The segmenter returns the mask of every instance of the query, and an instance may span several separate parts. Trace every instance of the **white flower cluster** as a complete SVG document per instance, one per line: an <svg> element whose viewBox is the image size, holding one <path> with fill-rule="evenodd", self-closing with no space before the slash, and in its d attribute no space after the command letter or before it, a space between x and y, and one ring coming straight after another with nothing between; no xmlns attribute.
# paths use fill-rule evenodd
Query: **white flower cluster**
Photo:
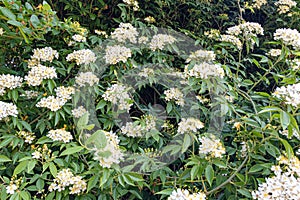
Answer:
<svg viewBox="0 0 300 200"><path fill-rule="evenodd" d="M147 77L152 76L154 75L154 70L151 68L144 68L137 74L141 77L149 78Z"/></svg>
<svg viewBox="0 0 300 200"><path fill-rule="evenodd" d="M107 101L108 101L115 105L117 105L120 110L127 110L128 113L130 109L130 107L134 104L130 102L131 99L127 91L128 91L128 87L127 89L124 85L119 84L115 84L108 88L102 96L106 102Z"/></svg>
<svg viewBox="0 0 300 200"><path fill-rule="evenodd" d="M277 57L281 55L281 51L283 50L280 49L270 49L268 53L266 54L273 57Z"/></svg>
<svg viewBox="0 0 300 200"><path fill-rule="evenodd" d="M77 42L86 42L86 37L83 36L79 34L76 34L72 36L72 39Z"/></svg>
<svg viewBox="0 0 300 200"><path fill-rule="evenodd" d="M121 150L119 146L119 141L118 137L115 133L109 132L105 132L107 142L106 146L102 149L94 149L95 151L95 155L94 159L98 161L99 161L100 165L105 168L109 168L114 164L118 164L122 160L124 155ZM102 154L106 152L109 152L109 155L105 156Z"/></svg>
<svg viewBox="0 0 300 200"><path fill-rule="evenodd" d="M252 7L258 9L262 8L260 7L267 4L268 3L267 0L253 0L253 2Z"/></svg>
<svg viewBox="0 0 300 200"><path fill-rule="evenodd" d="M146 132L150 131L151 130L156 129L156 117L155 117L152 115L147 115L143 116L143 121L140 122L142 123L132 122L127 122L126 125L121 127L121 133L129 137L140 137L146 134Z"/></svg>
<svg viewBox="0 0 300 200"><path fill-rule="evenodd" d="M206 79L210 77L218 77L223 78L225 74L224 69L218 64L212 64L205 62L203 62L199 64L195 64L192 69L191 68L190 70L188 65L185 66L184 72L186 77L193 77L197 78Z"/></svg>
<svg viewBox="0 0 300 200"><path fill-rule="evenodd" d="M84 115L87 111L83 106L78 106L80 107L71 110L72 115L76 118L79 118Z"/></svg>
<svg viewBox="0 0 300 200"><path fill-rule="evenodd" d="M87 49L83 49L81 50L73 51L73 53L68 54L66 58L67 61L75 61L77 65L85 64L86 65L95 62L97 58L96 57L96 56L91 50Z"/></svg>
<svg viewBox="0 0 300 200"><path fill-rule="evenodd" d="M18 87L21 87L23 79L22 77L12 75L8 74L1 74L0 77L0 95L3 95L5 93L5 89L14 89Z"/></svg>
<svg viewBox="0 0 300 200"><path fill-rule="evenodd" d="M188 63L192 61L208 62L213 61L214 61L216 56L214 52L212 51L202 50L198 50L196 51L191 53L188 58L187 57L186 63Z"/></svg>
<svg viewBox="0 0 300 200"><path fill-rule="evenodd" d="M120 23L119 27L114 30L115 31L111 33L111 37L119 42L124 43L128 40L132 43L136 43L137 41L138 31L129 23Z"/></svg>
<svg viewBox="0 0 300 200"><path fill-rule="evenodd" d="M165 96L165 100L168 101L174 100L177 105L182 106L184 105L184 96L182 92L177 88L171 88L165 91L164 92Z"/></svg>
<svg viewBox="0 0 300 200"><path fill-rule="evenodd" d="M51 156L51 151L52 153L51 149L48 148L46 144L44 144L42 148L40 147L32 153L32 158L39 160L47 161L54 158L54 155Z"/></svg>
<svg viewBox="0 0 300 200"><path fill-rule="evenodd" d="M0 27L0 36L2 36L4 32L2 27L1 29Z"/></svg>
<svg viewBox="0 0 300 200"><path fill-rule="evenodd" d="M198 119L192 118L186 118L188 119L182 118L181 122L178 125L178 132L179 134L183 134L191 132L196 133L198 129L204 128L204 124Z"/></svg>
<svg viewBox="0 0 300 200"><path fill-rule="evenodd" d="M187 190L186 189L184 190L179 188L176 190L174 190L168 198L167 200L204 200L206 199L206 195L205 194L201 192L195 193L191 193Z"/></svg>
<svg viewBox="0 0 300 200"><path fill-rule="evenodd" d="M220 139L218 139L213 135L211 133L211 135L207 137L208 136L203 136L199 137L199 142L200 140L201 144L199 147L199 153L201 154L208 155L215 158L221 158L223 154L227 153L226 152L225 149L223 145L220 141Z"/></svg>
<svg viewBox="0 0 300 200"><path fill-rule="evenodd" d="M139 9L138 1L136 0L123 0L123 2L131 6L132 6L134 11L138 11Z"/></svg>
<svg viewBox="0 0 300 200"><path fill-rule="evenodd" d="M292 130L292 134L290 137L289 135L289 131L287 130L279 131L279 133L285 136L290 139L292 136L296 137L299 141L300 140L300 136L297 130L295 129Z"/></svg>
<svg viewBox="0 0 300 200"><path fill-rule="evenodd" d="M58 52L55 50L54 50L50 47L45 47L43 48L38 48L33 50L33 56L32 54L31 58L34 63L35 60L38 64L40 60L41 61L45 62L47 61L52 62L55 57L57 59L59 56Z"/></svg>
<svg viewBox="0 0 300 200"><path fill-rule="evenodd" d="M243 48L242 44L240 40L240 39L235 36L231 35L220 35L220 36L219 40L225 42L232 43L234 45L240 50Z"/></svg>
<svg viewBox="0 0 300 200"><path fill-rule="evenodd" d="M106 50L105 51L105 60L107 64L116 64L121 61L125 63L127 60L127 59L131 57L132 53L130 49L124 46L116 45L112 46L107 46Z"/></svg>
<svg viewBox="0 0 300 200"><path fill-rule="evenodd" d="M138 43L141 44L147 44L147 43L149 40L149 38L145 36L140 36L138 40Z"/></svg>
<svg viewBox="0 0 300 200"><path fill-rule="evenodd" d="M254 36L260 35L264 35L264 31L261 25L257 23L253 22L246 22L229 28L228 28L226 32L227 34L237 36L242 34L244 37L248 38Z"/></svg>
<svg viewBox="0 0 300 200"><path fill-rule="evenodd" d="M275 175L276 176L265 178L266 182L259 184L258 190L252 192L253 199L263 200L268 199L280 200L282 199L286 200L291 199L299 200L300 189L299 184L300 186L300 163L299 159L295 156L289 159L285 156L281 156L276 160L279 160L279 165L273 166L271 168Z"/></svg>
<svg viewBox="0 0 300 200"><path fill-rule="evenodd" d="M300 68L300 59L294 59L290 61L291 68L294 70L299 70Z"/></svg>
<svg viewBox="0 0 300 200"><path fill-rule="evenodd" d="M277 10L279 13L280 14L284 14L289 12L292 7L296 7L297 3L295 1L291 0L277 0L279 1L275 2L276 7L277 5Z"/></svg>
<svg viewBox="0 0 300 200"><path fill-rule="evenodd" d="M9 116L12 116L17 117L18 112L17 110L17 106L12 103L8 103L0 101L0 120L1 120Z"/></svg>
<svg viewBox="0 0 300 200"><path fill-rule="evenodd" d="M294 49L300 49L300 33L295 29L285 28L276 29L276 30L274 34L274 40L282 40L283 44L287 45L291 45Z"/></svg>
<svg viewBox="0 0 300 200"><path fill-rule="evenodd" d="M150 42L150 48L153 52L154 51L158 49L163 50L164 46L169 44L169 45L174 43L176 40L173 36L166 34L156 34L158 35L154 35Z"/></svg>
<svg viewBox="0 0 300 200"><path fill-rule="evenodd" d="M63 127L62 129L50 130L48 134L47 133L47 137L51 138L54 141L61 141L65 143L66 143L70 142L73 138L73 137L70 132L66 131Z"/></svg>
<svg viewBox="0 0 300 200"><path fill-rule="evenodd" d="M108 36L106 32L104 31L99 30L95 30L95 32L96 34L104 37L104 38L108 38Z"/></svg>
<svg viewBox="0 0 300 200"><path fill-rule="evenodd" d="M147 16L149 17L144 18L145 21L149 23L153 23L156 22L155 18L151 16Z"/></svg>
<svg viewBox="0 0 300 200"><path fill-rule="evenodd" d="M94 74L92 73L94 72L80 72L78 76L75 77L75 81L78 86L82 87L87 85L92 86L98 83L99 82L99 78Z"/></svg>
<svg viewBox="0 0 300 200"><path fill-rule="evenodd" d="M17 189L18 191L20 184L21 186L22 178L20 178L16 180L15 179L13 176L11 180L10 179L10 183L6 188L6 193L9 194L14 194Z"/></svg>
<svg viewBox="0 0 300 200"><path fill-rule="evenodd" d="M31 99L36 97L40 94L38 93L40 92L31 90L27 90L23 92L25 93L20 96L24 96L28 98L29 99Z"/></svg>
<svg viewBox="0 0 300 200"><path fill-rule="evenodd" d="M49 109L54 112L60 109L61 109L62 105L63 107L67 101L68 100L72 98L71 95L75 93L75 91L74 87L69 87L61 86L57 88L56 87L55 91L57 95L56 97L52 95L45 98L42 98L36 105L36 107L44 107Z"/></svg>
<svg viewBox="0 0 300 200"><path fill-rule="evenodd" d="M33 86L39 86L45 78L46 79L50 79L57 78L57 75L54 67L47 67L43 65L39 64L38 64L35 66L31 67L30 72L29 70L28 75L25 76L25 80L26 80L28 85Z"/></svg>
<svg viewBox="0 0 300 200"><path fill-rule="evenodd" d="M65 190L67 186L68 188L69 186L70 194L79 194L84 191L86 190L87 185L85 181L83 180L81 176L74 176L70 169L66 168L68 169L64 169L59 172L58 172L56 177L48 188L50 192L54 191L56 190L60 192Z"/></svg>
<svg viewBox="0 0 300 200"><path fill-rule="evenodd" d="M276 97L285 100L285 103L288 104L293 105L291 106L298 107L300 104L300 83L296 83L298 84L287 85L289 86L284 86L277 88L273 94Z"/></svg>
<svg viewBox="0 0 300 200"><path fill-rule="evenodd" d="M17 133L18 137L23 138L25 141L25 143L31 144L32 142L36 137L34 134L35 133L23 131L20 131Z"/></svg>

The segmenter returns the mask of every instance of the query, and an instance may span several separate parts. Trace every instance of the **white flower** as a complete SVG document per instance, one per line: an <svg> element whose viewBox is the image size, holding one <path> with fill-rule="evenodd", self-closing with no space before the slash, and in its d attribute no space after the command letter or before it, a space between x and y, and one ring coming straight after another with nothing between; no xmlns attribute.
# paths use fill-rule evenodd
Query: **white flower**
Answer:
<svg viewBox="0 0 300 200"><path fill-rule="evenodd" d="M253 6L252 4L253 8L260 9L262 5L266 5L268 3L267 0L253 0L254 2Z"/></svg>
<svg viewBox="0 0 300 200"><path fill-rule="evenodd" d="M130 107L134 104L130 102L131 99L127 91L128 91L128 87L127 89L124 85L118 84L114 84L106 90L106 92L101 96L103 97L105 101L110 101L112 104L117 105L120 110L127 110L128 113L130 109Z"/></svg>
<svg viewBox="0 0 300 200"><path fill-rule="evenodd" d="M182 92L177 88L171 88L165 91L164 92L166 101L169 101L174 100L177 105L182 106L184 105L184 97Z"/></svg>
<svg viewBox="0 0 300 200"><path fill-rule="evenodd" d="M285 86L284 86L277 88L273 94L273 96L274 96L280 99L285 100L285 103L288 104L293 105L291 106L298 107L300 104L300 83L299 83L291 85Z"/></svg>
<svg viewBox="0 0 300 200"><path fill-rule="evenodd" d="M84 115L87 111L83 106L79 106L79 107L72 110L71 112L72 114L75 118L79 118Z"/></svg>
<svg viewBox="0 0 300 200"><path fill-rule="evenodd" d="M144 18L145 21L149 23L153 23L156 22L155 18L151 16L147 16L149 17Z"/></svg>
<svg viewBox="0 0 300 200"><path fill-rule="evenodd" d="M64 141L62 142L66 143L70 142L73 138L73 137L70 132L66 131L63 129L58 129L54 130L50 130L48 134L47 133L47 137L51 138L54 141Z"/></svg>
<svg viewBox="0 0 300 200"><path fill-rule="evenodd" d="M4 32L2 27L1 29L0 27L0 36L2 36Z"/></svg>
<svg viewBox="0 0 300 200"><path fill-rule="evenodd" d="M109 37L108 36L106 32L105 31L95 30L95 32L96 34L104 37L105 38Z"/></svg>
<svg viewBox="0 0 300 200"><path fill-rule="evenodd" d="M275 2L276 7L277 5L277 10L279 13L280 14L288 13L292 7L296 7L297 3L295 1L291 0L277 0L279 1Z"/></svg>
<svg viewBox="0 0 300 200"><path fill-rule="evenodd" d="M46 79L50 79L57 78L57 75L54 67L47 67L43 65L39 64L37 66L33 66L28 73L28 74L29 75L25 76L25 80L26 80L28 85L33 86L39 86L45 78Z"/></svg>
<svg viewBox="0 0 300 200"><path fill-rule="evenodd" d="M266 54L271 56L273 57L276 57L281 55L281 51L283 50L280 49L270 49L268 53Z"/></svg>
<svg viewBox="0 0 300 200"><path fill-rule="evenodd" d="M36 159L40 159L42 157L42 153L38 152L40 151L36 151L32 153L32 158Z"/></svg>
<svg viewBox="0 0 300 200"><path fill-rule="evenodd" d="M124 43L128 40L132 43L136 43L137 41L138 32L137 32L136 28L135 28L129 23L120 23L119 28L116 28L114 32L111 33L111 37L119 42Z"/></svg>
<svg viewBox="0 0 300 200"><path fill-rule="evenodd" d="M99 82L99 78L94 74L91 72L80 72L79 75L76 76L75 79L76 84L80 86L81 87L85 86L87 85L92 86L98 83Z"/></svg>
<svg viewBox="0 0 300 200"><path fill-rule="evenodd" d="M17 117L18 112L17 110L17 106L12 103L8 103L0 101L0 120L1 120L9 116L12 116Z"/></svg>
<svg viewBox="0 0 300 200"><path fill-rule="evenodd" d="M203 136L199 137L199 140L201 144L199 147L199 152L200 154L209 155L212 157L221 158L224 153L225 155L225 149L223 145L220 141L220 140L215 137L215 136L211 134L211 135L207 137L208 136Z"/></svg>
<svg viewBox="0 0 300 200"><path fill-rule="evenodd" d="M6 187L6 190L7 194L14 194L17 189L18 189L17 185L13 184L10 184L10 185Z"/></svg>
<svg viewBox="0 0 300 200"><path fill-rule="evenodd" d="M173 36L165 34L156 34L158 35L154 35L150 42L150 48L153 52L154 51L158 49L163 50L164 46L169 44L173 44L176 40Z"/></svg>
<svg viewBox="0 0 300 200"><path fill-rule="evenodd" d="M36 137L34 134L34 133L24 131L20 131L19 133L18 131L18 136L24 139L25 141L25 143L31 144L32 142Z"/></svg>
<svg viewBox="0 0 300 200"><path fill-rule="evenodd" d="M182 118L181 122L178 125L178 133L183 134L191 132L196 133L198 129L204 128L204 124L198 119L192 118L186 118L188 119Z"/></svg>
<svg viewBox="0 0 300 200"><path fill-rule="evenodd" d="M192 69L191 68L190 70L188 65L186 65L184 70L185 76L189 77L193 77L197 78L206 79L210 77L218 77L223 78L225 74L225 73L222 67L218 64L212 64L205 62L202 63L194 65Z"/></svg>
<svg viewBox="0 0 300 200"><path fill-rule="evenodd" d="M231 35L220 35L220 39L218 40L225 42L231 43L236 46L240 51L242 48L243 47L241 42L240 39L235 36Z"/></svg>
<svg viewBox="0 0 300 200"><path fill-rule="evenodd" d="M105 60L107 64L116 64L121 61L125 63L126 62L128 58L130 58L132 54L130 49L124 46L116 45L112 46L107 46L106 50L105 51Z"/></svg>
<svg viewBox="0 0 300 200"><path fill-rule="evenodd" d="M174 190L168 198L167 200L204 200L206 199L206 195L205 194L200 192L196 193L189 194L191 193L189 191L185 189L185 190L179 188L176 190Z"/></svg>
<svg viewBox="0 0 300 200"><path fill-rule="evenodd" d="M83 36L79 34L76 34L72 36L72 39L77 42L86 42L86 37Z"/></svg>
<svg viewBox="0 0 300 200"><path fill-rule="evenodd" d="M131 6L132 6L134 11L138 11L139 9L138 1L136 0L123 0L123 2Z"/></svg>
<svg viewBox="0 0 300 200"><path fill-rule="evenodd" d="M51 47L45 47L43 48L38 48L33 50L33 54L34 53L31 57L32 60L41 61L45 61L43 62L47 61L52 62L55 57L57 59L59 55L57 51L52 49Z"/></svg>
<svg viewBox="0 0 300 200"><path fill-rule="evenodd" d="M257 23L253 22L246 22L239 25L228 28L226 32L227 34L237 36L241 34L245 37L250 38L248 37L254 36L261 35L265 34L263 33L264 31L261 25Z"/></svg>
<svg viewBox="0 0 300 200"><path fill-rule="evenodd" d="M96 57L96 56L91 50L87 49L83 49L81 50L73 51L73 53L68 54L66 58L67 61L75 61L77 65L85 64L86 65L95 62L97 58Z"/></svg>
<svg viewBox="0 0 300 200"><path fill-rule="evenodd" d="M42 98L36 105L36 107L44 107L50 109L50 110L55 112L60 109L61 109L64 104L68 101L59 97L49 96L45 98Z"/></svg>
<svg viewBox="0 0 300 200"><path fill-rule="evenodd" d="M188 63L192 61L193 59L194 61L207 62L214 61L216 56L214 52L212 51L202 50L198 50L196 51L191 53L186 61L186 63Z"/></svg>
<svg viewBox="0 0 300 200"><path fill-rule="evenodd" d="M8 89L14 89L18 87L21 87L23 79L22 77L18 76L16 76L8 74L4 74L0 75L0 89L2 88L3 90ZM1 95L1 91L0 93Z"/></svg>
<svg viewBox="0 0 300 200"><path fill-rule="evenodd" d="M54 89L54 90L56 93L57 97L62 99L64 100L68 100L72 98L72 96L71 95L75 93L75 88L71 86L67 87L63 86L61 86Z"/></svg>
<svg viewBox="0 0 300 200"><path fill-rule="evenodd" d="M281 29L276 29L275 33L274 34L274 40L282 40L283 44L287 45L291 45L294 49L300 49L300 33L295 29L283 28L279 28Z"/></svg>

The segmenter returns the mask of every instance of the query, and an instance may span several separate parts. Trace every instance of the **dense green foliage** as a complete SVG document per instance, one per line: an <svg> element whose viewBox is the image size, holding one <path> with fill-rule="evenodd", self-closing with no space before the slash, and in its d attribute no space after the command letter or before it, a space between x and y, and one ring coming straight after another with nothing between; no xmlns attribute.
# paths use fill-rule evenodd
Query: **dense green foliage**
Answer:
<svg viewBox="0 0 300 200"><path fill-rule="evenodd" d="M300 2L283 14L276 2L270 0L259 8L256 1L224 0L142 0L133 6L134 1L108 0L75 0L23 1L1 0L0 8L0 199L58 199L167 199L176 188L186 189L191 193L205 194L207 199L251 199L255 197L254 193L268 177L276 177L279 173L271 166L279 166L282 171L293 168L290 176L300 178L299 122L300 90L298 85L300 64L300 34L297 30L300 23ZM149 39L150 43L133 42L128 37L125 43L113 37L123 24L131 24L139 33L138 40L144 36ZM188 57L199 48L205 51L197 55L205 60L208 52L215 56L202 71L216 70L206 78L201 71L199 76L191 75L198 62ZM121 89L116 97L129 94L123 102L114 103L107 93L115 83L133 83L132 88ZM173 36L178 40L165 42L164 48L152 48L151 43L159 31ZM118 45L123 46L120 55L130 49L130 55L118 61L107 58L108 49ZM120 152L132 152L127 159L133 159L133 165L115 162L105 165L105 160L120 154ZM157 103L165 110L165 115L155 121L163 128L157 129L147 128L152 115L157 117ZM59 180L62 170L67 181L65 169L69 169L71 181L60 190L51 188L52 183L60 184ZM184 97L184 106L177 102L176 98L168 100L167 95L177 86ZM128 115L135 121L126 135L118 119ZM38 104L50 96L63 102L54 109ZM76 117L73 110L83 104L90 115L80 111L80 117ZM155 70L145 77L138 74L149 65ZM80 73L91 72L95 74L85 78L85 84L80 85ZM180 78L169 78L168 73L185 75L183 85ZM191 117L195 120L189 124L194 127L182 126L183 121ZM150 169L160 161L167 163L158 169ZM213 150L204 149L209 137ZM56 139L60 133L71 136L71 138ZM6 78L8 74L23 78L18 85L18 78ZM132 105L127 112L119 108L123 105ZM48 53L37 53L46 47L51 47ZM15 104L17 112L9 114L11 106ZM84 49L85 54L77 57L74 53ZM281 35L273 36L282 28L286 28ZM60 85L65 87L61 95L58 90ZM137 127L140 136L133 137ZM82 183L82 191L74 187ZM57 129L55 137L48 134ZM271 49L277 49L277 53L272 53ZM237 28L230 33L230 27ZM93 54L99 57L93 61ZM162 154L161 160L155 160ZM276 195L269 192L264 195ZM82 39L74 39L75 35ZM228 41L225 37L233 39Z"/></svg>

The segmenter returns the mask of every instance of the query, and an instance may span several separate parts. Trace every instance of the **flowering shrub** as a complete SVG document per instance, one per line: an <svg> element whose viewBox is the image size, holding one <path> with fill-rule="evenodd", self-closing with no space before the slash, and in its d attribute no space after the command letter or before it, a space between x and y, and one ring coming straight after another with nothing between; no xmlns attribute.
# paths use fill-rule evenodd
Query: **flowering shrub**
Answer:
<svg viewBox="0 0 300 200"><path fill-rule="evenodd" d="M171 200L200 199L298 199L300 179L299 145L300 137L298 108L300 104L299 70L300 64L299 2L289 0L267 1L215 1L209 0L189 1L139 1L135 0L111 1L68 1L64 0L44 2L3 0L0 4L0 39L1 43L0 74L0 199L44 199L49 200L58 199L167 199Z"/></svg>

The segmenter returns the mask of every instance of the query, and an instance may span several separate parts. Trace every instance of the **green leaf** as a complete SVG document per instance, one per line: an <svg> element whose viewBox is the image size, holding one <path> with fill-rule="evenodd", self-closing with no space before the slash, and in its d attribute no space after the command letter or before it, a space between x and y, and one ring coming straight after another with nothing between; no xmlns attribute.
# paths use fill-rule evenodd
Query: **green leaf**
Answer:
<svg viewBox="0 0 300 200"><path fill-rule="evenodd" d="M29 161L27 160L20 162L16 167L14 170L13 174L14 176L20 173L25 170Z"/></svg>
<svg viewBox="0 0 300 200"><path fill-rule="evenodd" d="M99 130L94 133L86 140L85 144L88 146L88 145L92 145L92 146L97 148L98 149L102 149L107 145L107 141L105 133L105 131L101 130Z"/></svg>
<svg viewBox="0 0 300 200"><path fill-rule="evenodd" d="M290 123L290 117L288 113L284 111L281 111L280 114L280 122L283 129L284 130L287 128Z"/></svg>
<svg viewBox="0 0 300 200"><path fill-rule="evenodd" d="M9 9L4 7L0 7L0 11L4 14L3 15L12 20L16 20L16 15L9 10Z"/></svg>
<svg viewBox="0 0 300 200"><path fill-rule="evenodd" d="M7 23L17 27L22 27L22 23L19 22L15 20L8 20Z"/></svg>
<svg viewBox="0 0 300 200"><path fill-rule="evenodd" d="M82 129L87 126L89 119L89 115L87 111L85 114L84 112L84 115L80 117L80 118L77 123L77 127L80 129Z"/></svg>
<svg viewBox="0 0 300 200"><path fill-rule="evenodd" d="M19 194L23 200L30 200L30 196L28 192L26 191L21 191Z"/></svg>
<svg viewBox="0 0 300 200"><path fill-rule="evenodd" d="M7 157L8 156L2 155L0 155L0 162L8 162L12 160Z"/></svg>
<svg viewBox="0 0 300 200"><path fill-rule="evenodd" d="M37 162L36 160L32 160L28 161L27 169L27 173L30 173L34 168Z"/></svg>
<svg viewBox="0 0 300 200"><path fill-rule="evenodd" d="M74 146L76 147L72 147L68 148L61 153L60 156L63 156L73 154L79 152L84 149L83 147L79 146Z"/></svg>
<svg viewBox="0 0 300 200"><path fill-rule="evenodd" d="M166 109L167 113L170 113L172 110L172 104L173 103L169 102L168 101Z"/></svg>
<svg viewBox="0 0 300 200"><path fill-rule="evenodd" d="M92 176L88 182L87 191L88 192L93 188L95 187L98 181L99 177L100 176Z"/></svg>
<svg viewBox="0 0 300 200"><path fill-rule="evenodd" d="M101 187L107 182L109 178L111 173L109 169L104 169L101 177L100 178L100 182L99 187Z"/></svg>
<svg viewBox="0 0 300 200"><path fill-rule="evenodd" d="M254 173L260 171L264 169L264 167L259 164L257 164L253 166L249 169L249 173Z"/></svg>
<svg viewBox="0 0 300 200"><path fill-rule="evenodd" d="M252 196L250 192L246 189L238 189L237 191L244 196L248 197L248 198L252 199Z"/></svg>
<svg viewBox="0 0 300 200"><path fill-rule="evenodd" d="M287 155L287 156L289 159L294 155L293 150L291 146L286 140L282 139L280 139L281 143L284 145Z"/></svg>
<svg viewBox="0 0 300 200"><path fill-rule="evenodd" d="M35 15L34 14L30 17L30 21L35 29L36 28L37 28L40 23L40 22L39 18Z"/></svg>
<svg viewBox="0 0 300 200"><path fill-rule="evenodd" d="M269 106L271 107L266 107L262 110L259 112L257 113L260 114L268 112L278 112L282 111L280 108L276 107Z"/></svg>
<svg viewBox="0 0 300 200"><path fill-rule="evenodd" d="M212 166L210 165L208 165L205 170L205 176L210 186L212 186L212 184L214 176L214 170Z"/></svg>
<svg viewBox="0 0 300 200"><path fill-rule="evenodd" d="M44 187L44 180L40 178L40 179L37 180L36 185L36 186L38 190L42 190Z"/></svg>
<svg viewBox="0 0 300 200"><path fill-rule="evenodd" d="M49 166L50 170L50 173L54 176L52 177L56 177L57 173L57 168L53 162L50 162Z"/></svg>
<svg viewBox="0 0 300 200"><path fill-rule="evenodd" d="M21 123L25 128L26 129L31 132L32 132L31 126L25 121L20 121Z"/></svg>
<svg viewBox="0 0 300 200"><path fill-rule="evenodd" d="M182 149L181 153L182 153L186 152L189 147L191 144L191 138L189 134L185 134L184 137Z"/></svg>

